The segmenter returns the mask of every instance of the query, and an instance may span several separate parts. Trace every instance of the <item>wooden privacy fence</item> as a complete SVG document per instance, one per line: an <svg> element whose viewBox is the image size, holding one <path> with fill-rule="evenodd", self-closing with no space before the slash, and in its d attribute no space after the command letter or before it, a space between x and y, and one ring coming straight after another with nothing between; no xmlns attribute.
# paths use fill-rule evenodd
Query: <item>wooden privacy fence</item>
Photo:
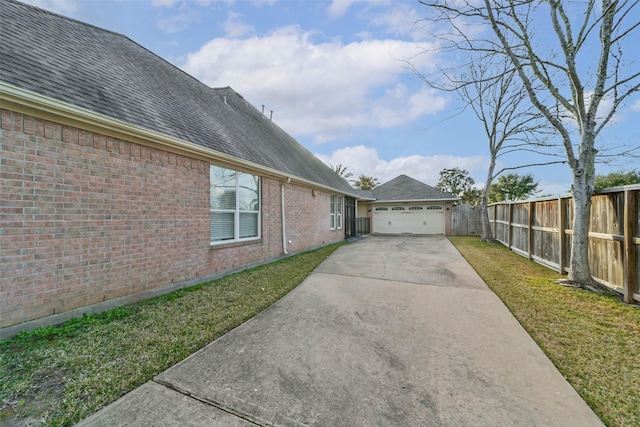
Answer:
<svg viewBox="0 0 640 427"><path fill-rule="evenodd" d="M623 294L626 302L640 301L639 271L640 257L640 225L639 202L640 184L599 191L592 196L591 217L589 239L589 260L591 272L597 281ZM524 201L495 203L489 206L489 216L495 238L512 250L539 263L557 269L561 274L568 271L573 225L573 201L570 195Z"/></svg>
<svg viewBox="0 0 640 427"><path fill-rule="evenodd" d="M475 206L462 204L453 206L452 211L452 234L465 236L468 235L481 235L482 231L481 216L481 210L480 206Z"/></svg>

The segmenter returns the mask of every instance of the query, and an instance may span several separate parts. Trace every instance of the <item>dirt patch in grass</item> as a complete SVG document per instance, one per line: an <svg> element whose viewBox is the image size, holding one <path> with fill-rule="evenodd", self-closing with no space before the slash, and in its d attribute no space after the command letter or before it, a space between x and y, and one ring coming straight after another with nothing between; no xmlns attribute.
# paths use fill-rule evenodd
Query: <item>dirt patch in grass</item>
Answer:
<svg viewBox="0 0 640 427"><path fill-rule="evenodd" d="M338 244L305 253L156 298L96 315L75 319L58 326L46 327L0 342L0 425L45 425L62 426L76 423L145 382L270 306L297 286L325 259L338 248Z"/></svg>
<svg viewBox="0 0 640 427"><path fill-rule="evenodd" d="M587 291L560 286L555 281L561 277L558 273L515 254L500 244L481 243L479 238L452 236L450 240L489 286L505 304L572 385L608 426L640 426L640 311L638 307L623 304L618 297L600 295Z"/></svg>

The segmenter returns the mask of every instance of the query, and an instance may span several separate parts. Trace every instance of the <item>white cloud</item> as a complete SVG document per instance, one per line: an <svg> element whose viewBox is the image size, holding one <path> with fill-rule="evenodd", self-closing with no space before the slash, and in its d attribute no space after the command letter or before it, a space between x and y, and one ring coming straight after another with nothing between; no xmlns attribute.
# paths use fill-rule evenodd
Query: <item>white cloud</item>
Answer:
<svg viewBox="0 0 640 427"><path fill-rule="evenodd" d="M640 112L640 99L638 99L631 107L631 111L638 112Z"/></svg>
<svg viewBox="0 0 640 427"><path fill-rule="evenodd" d="M67 15L73 12L77 11L77 1L73 0L20 0L26 3L51 11L58 14Z"/></svg>
<svg viewBox="0 0 640 427"><path fill-rule="evenodd" d="M156 24L158 28L169 33L175 33L189 28L190 24L199 20L199 14L194 10L185 8L179 12L166 18L161 18L157 20Z"/></svg>
<svg viewBox="0 0 640 427"><path fill-rule="evenodd" d="M338 18L345 15L352 4L356 3L359 0L332 0L331 4L327 7L327 11L328 15L332 18Z"/></svg>
<svg viewBox="0 0 640 427"><path fill-rule="evenodd" d="M469 171L471 175L484 174L488 166L489 160L486 156L470 156L464 157L460 156L440 155L428 156L414 155L406 157L400 157L387 161L379 158L378 152L375 148L358 145L360 146L347 147L335 150L331 155L316 154L326 165L342 164L355 178L362 174L375 177L380 183L384 183L400 175L404 174L427 184L434 186L439 181L439 173L442 169L458 167Z"/></svg>
<svg viewBox="0 0 640 427"><path fill-rule="evenodd" d="M153 6L160 7L171 8L178 4L184 6L188 4L190 0L152 0ZM233 4L235 0L197 0L196 3L203 6L209 5L213 3L220 2L229 4Z"/></svg>
<svg viewBox="0 0 640 427"><path fill-rule="evenodd" d="M241 18L241 15L237 13L229 11L227 19L222 25L223 30L225 31L225 35L230 38L237 38L252 34L254 32L254 28L250 25L246 24Z"/></svg>
<svg viewBox="0 0 640 427"><path fill-rule="evenodd" d="M469 171L470 176L475 178L475 188L482 189L484 185L483 179L486 175L489 163L489 157L479 155L469 156L435 155L431 156L413 155L405 157L398 157L388 161L381 159L376 149L362 145L337 149L329 155L314 154L326 164L330 166L341 164L356 178L362 174L377 178L380 183L384 183L402 174L406 175L430 185L435 186L440 178L439 173L444 168L460 168ZM546 181L542 180L538 182L539 195L554 195L565 194L570 191L571 184Z"/></svg>
<svg viewBox="0 0 640 427"><path fill-rule="evenodd" d="M152 2L153 6L160 7L165 7L169 8L180 2L180 0L153 0Z"/></svg>
<svg viewBox="0 0 640 427"><path fill-rule="evenodd" d="M338 138L365 128L387 128L406 124L424 115L441 111L447 102L445 96L428 89L416 79L412 82L406 78L407 72L401 59L432 49L430 44L393 40L367 40L345 44L338 40L314 42L315 33L302 31L297 25L277 29L263 37L237 38L218 38L207 43L197 52L190 54L181 68L210 86L231 86L257 106L265 103L268 110L274 110L274 120L288 132L295 136L313 136L318 143ZM426 52L415 59L415 65L422 70L433 69L434 56Z"/></svg>
<svg viewBox="0 0 640 427"><path fill-rule="evenodd" d="M369 22L374 25L383 28L390 34L398 36L410 36L415 40L420 40L426 38L427 34L426 28L430 25L422 19L425 17L415 8L405 3L394 3L392 7L386 7L383 9L375 9L369 18Z"/></svg>
<svg viewBox="0 0 640 427"><path fill-rule="evenodd" d="M251 3L254 7L273 6L276 2L278 0L252 0Z"/></svg>

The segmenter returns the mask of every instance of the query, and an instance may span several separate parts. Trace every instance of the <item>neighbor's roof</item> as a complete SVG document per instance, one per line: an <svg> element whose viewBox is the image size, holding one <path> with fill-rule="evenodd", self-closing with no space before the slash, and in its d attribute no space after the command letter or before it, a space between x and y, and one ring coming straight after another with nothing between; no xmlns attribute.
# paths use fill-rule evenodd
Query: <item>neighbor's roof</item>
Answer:
<svg viewBox="0 0 640 427"><path fill-rule="evenodd" d="M1 0L0 15L0 81L60 101L149 130L202 146L227 155L350 194L355 193L348 183L245 100L231 88L210 88L136 43L125 36L12 0Z"/></svg>
<svg viewBox="0 0 640 427"><path fill-rule="evenodd" d="M449 193L444 192L405 175L401 175L379 186L368 192L377 202L394 201L412 201L453 200L459 200L459 198Z"/></svg>

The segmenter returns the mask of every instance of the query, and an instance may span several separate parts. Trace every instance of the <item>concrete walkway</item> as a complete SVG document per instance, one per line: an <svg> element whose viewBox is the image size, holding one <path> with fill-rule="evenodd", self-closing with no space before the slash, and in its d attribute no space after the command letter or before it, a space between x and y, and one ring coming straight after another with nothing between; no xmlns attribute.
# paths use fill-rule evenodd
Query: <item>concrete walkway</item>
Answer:
<svg viewBox="0 0 640 427"><path fill-rule="evenodd" d="M82 422L82 426L271 426L581 426L602 426L601 422L560 374L497 297L493 294L445 237L394 237L372 236L339 249L310 275L300 286L272 307Z"/></svg>

